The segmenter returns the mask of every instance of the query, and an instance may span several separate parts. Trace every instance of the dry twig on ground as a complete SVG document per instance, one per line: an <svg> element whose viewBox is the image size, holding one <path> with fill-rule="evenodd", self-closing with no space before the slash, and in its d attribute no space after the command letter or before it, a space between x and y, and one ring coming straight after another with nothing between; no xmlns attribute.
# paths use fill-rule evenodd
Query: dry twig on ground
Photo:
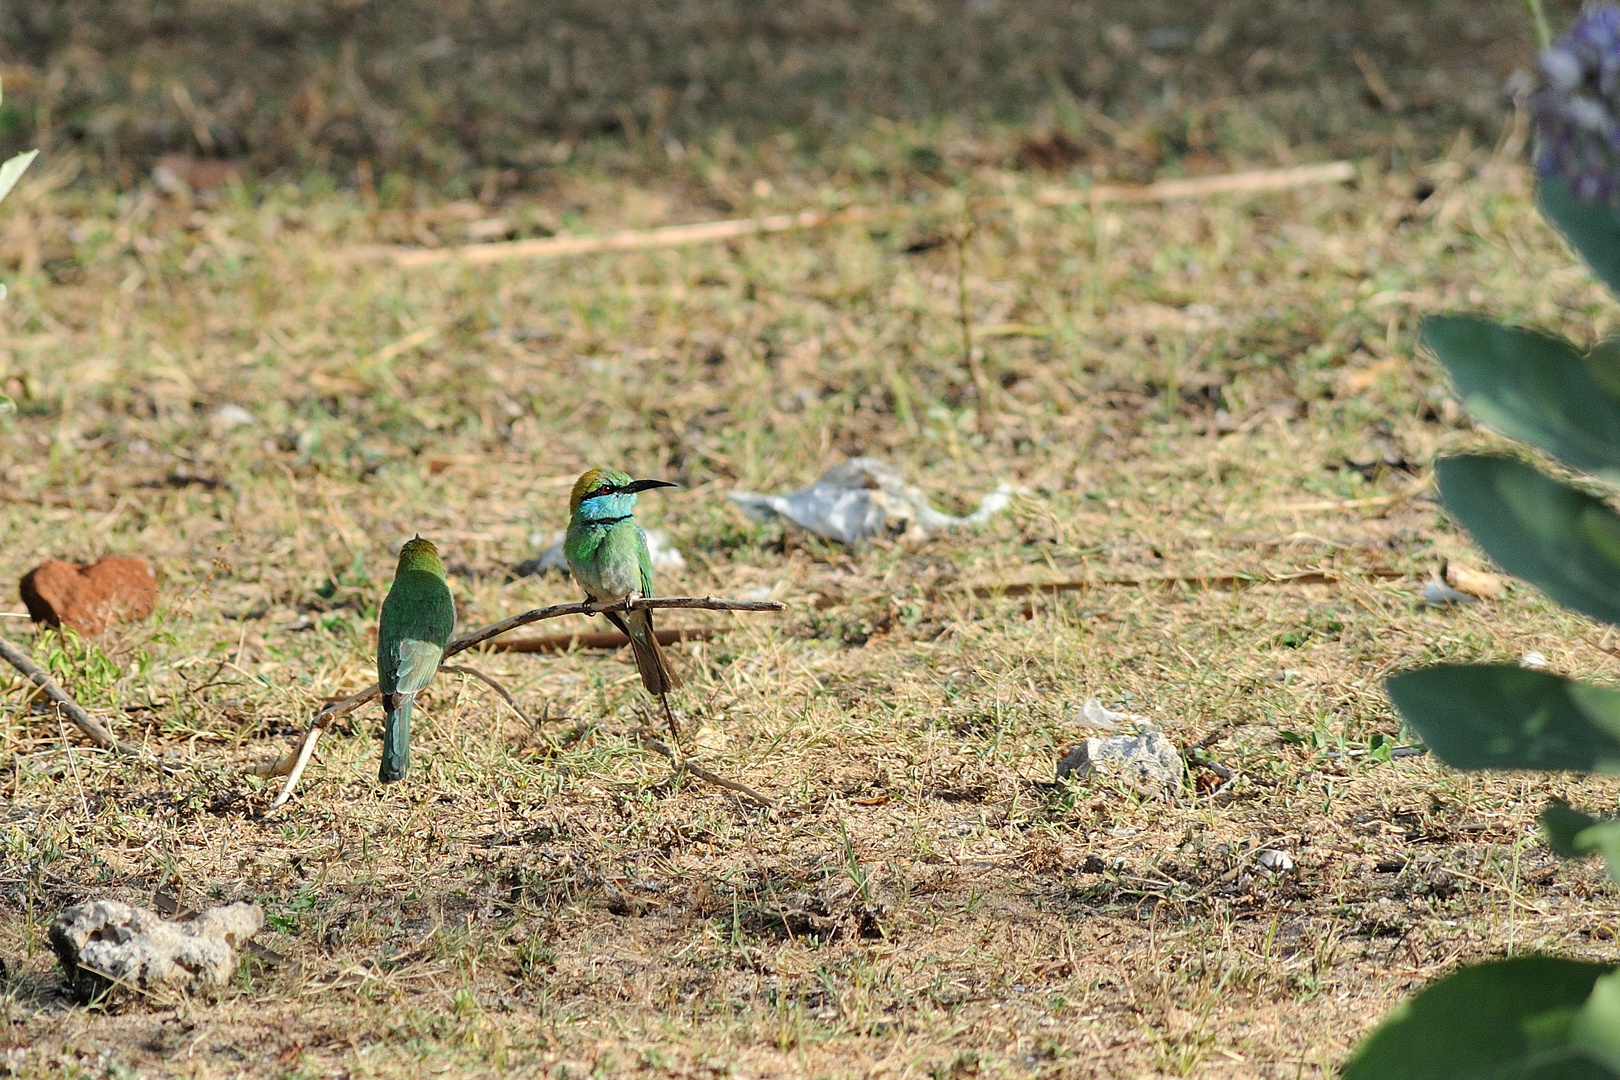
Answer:
<svg viewBox="0 0 1620 1080"><path fill-rule="evenodd" d="M478 669L464 665L441 665L440 671L472 676L484 682L498 694L527 725L534 726L534 721L517 703L513 696L499 682Z"/></svg>
<svg viewBox="0 0 1620 1080"><path fill-rule="evenodd" d="M644 730L637 734L642 743L668 760L674 765L677 773L686 772L717 786L746 796L762 806L769 808L775 805L773 800L744 784L730 780L682 758L670 747Z"/></svg>
<svg viewBox="0 0 1620 1080"><path fill-rule="evenodd" d="M403 269L455 262L477 265L521 259L549 258L617 251L645 250L738 239L742 237L865 223L896 214L895 208L853 207L838 211L809 210L796 213L625 230L594 236L554 236L429 249L372 244L351 246L342 254L353 261L384 257ZM1039 191L1033 201L1041 207L1088 203L1167 201L1227 194L1246 195L1350 180L1355 176L1354 166L1346 160L1308 165L1157 182L1144 185L1097 185L1087 189L1056 188Z"/></svg>
<svg viewBox="0 0 1620 1080"><path fill-rule="evenodd" d="M37 664L26 653L5 639L0 638L0 656L37 685L44 693L58 704L62 713L82 732L100 747L128 754L142 754L140 747L120 741L106 728L95 720Z"/></svg>

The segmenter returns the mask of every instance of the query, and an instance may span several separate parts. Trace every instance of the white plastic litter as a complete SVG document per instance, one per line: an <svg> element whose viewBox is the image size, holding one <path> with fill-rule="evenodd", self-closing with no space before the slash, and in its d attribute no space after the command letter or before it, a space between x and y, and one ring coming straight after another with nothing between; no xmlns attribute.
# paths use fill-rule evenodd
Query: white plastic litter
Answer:
<svg viewBox="0 0 1620 1080"><path fill-rule="evenodd" d="M1447 584L1437 575L1425 585L1422 596L1425 603L1434 607L1460 606L1477 602L1477 597L1458 591Z"/></svg>
<svg viewBox="0 0 1620 1080"><path fill-rule="evenodd" d="M918 538L953 529L977 526L1009 507L1015 489L1004 483L982 498L976 510L960 518L933 509L922 490L907 483L897 468L872 458L855 457L829 469L809 487L778 495L736 491L729 496L751 519L764 522L781 517L810 532L848 545L880 535L903 533Z"/></svg>
<svg viewBox="0 0 1620 1080"><path fill-rule="evenodd" d="M218 436L238 427L251 426L257 423L256 417L244 407L234 403L226 403L212 412L209 417L210 429Z"/></svg>
<svg viewBox="0 0 1620 1080"><path fill-rule="evenodd" d="M1102 731L1115 731L1123 724L1128 724L1140 732L1154 730L1154 724L1150 718L1143 715L1112 711L1103 706L1098 698L1089 698L1080 705L1075 722L1080 726Z"/></svg>
<svg viewBox="0 0 1620 1080"><path fill-rule="evenodd" d="M1520 659L1519 664L1522 668L1533 670L1542 670L1547 668L1548 662L1544 654L1536 651L1526 651Z"/></svg>
<svg viewBox="0 0 1620 1080"><path fill-rule="evenodd" d="M1284 873L1293 869L1294 864L1292 858L1287 852L1277 849L1263 849L1257 853L1256 859L1259 865L1265 869L1274 873Z"/></svg>

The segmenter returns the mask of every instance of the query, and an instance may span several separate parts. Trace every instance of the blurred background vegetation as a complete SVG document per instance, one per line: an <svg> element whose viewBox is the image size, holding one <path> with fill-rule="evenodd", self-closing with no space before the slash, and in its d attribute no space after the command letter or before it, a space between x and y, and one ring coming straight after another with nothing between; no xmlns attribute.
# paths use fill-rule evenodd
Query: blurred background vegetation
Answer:
<svg viewBox="0 0 1620 1080"><path fill-rule="evenodd" d="M1498 137L1508 101L1503 85L1533 56L1527 17L1520 3L1287 0L1136 0L801 0L597 0L44 0L0 6L0 69L5 85L0 144L76 151L83 176L129 186L166 154L231 160L253 178L298 180L321 174L346 187L392 174L435 185L446 195L540 189L579 152L632 151L642 166L679 162L693 145L768 146L790 166L826 163L855 132L889 123L920 131L1012 125L1044 137L997 151L1030 166L1139 175L1221 168L1222 125L1241 101L1244 121L1280 148L1310 144L1329 153L1430 157L1462 128L1487 143ZM923 168L950 162L938 147L918 152ZM1550 13L1560 25L1578 5L1563 2Z"/></svg>

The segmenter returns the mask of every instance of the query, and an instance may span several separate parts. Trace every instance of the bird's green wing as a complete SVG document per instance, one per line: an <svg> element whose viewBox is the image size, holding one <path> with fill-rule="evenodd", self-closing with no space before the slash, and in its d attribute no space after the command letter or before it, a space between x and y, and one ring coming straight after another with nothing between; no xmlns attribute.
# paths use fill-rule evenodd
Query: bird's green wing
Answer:
<svg viewBox="0 0 1620 1080"><path fill-rule="evenodd" d="M639 565L640 594L644 597L653 595L652 570L652 562L649 548L645 532L638 526L636 530L636 548Z"/></svg>
<svg viewBox="0 0 1620 1080"><path fill-rule="evenodd" d="M431 574L408 572L398 575L382 607L379 623L378 657L379 683L384 693L415 693L431 680L452 632L455 619L454 601L445 583Z"/></svg>
<svg viewBox="0 0 1620 1080"><path fill-rule="evenodd" d="M411 638L406 638L399 641L395 647L397 662L395 670L395 694L413 694L425 688L436 673L444 651L440 645Z"/></svg>

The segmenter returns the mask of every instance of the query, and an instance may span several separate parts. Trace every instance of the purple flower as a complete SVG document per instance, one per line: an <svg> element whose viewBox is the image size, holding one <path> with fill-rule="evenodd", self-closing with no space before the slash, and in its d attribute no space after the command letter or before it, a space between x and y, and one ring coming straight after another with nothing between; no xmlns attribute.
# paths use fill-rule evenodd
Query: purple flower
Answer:
<svg viewBox="0 0 1620 1080"><path fill-rule="evenodd" d="M1539 60L1544 84L1529 98L1536 129L1536 167L1540 176L1561 179L1577 199L1608 202L1620 206L1620 6L1605 4L1586 10L1564 38L1543 52Z"/></svg>

